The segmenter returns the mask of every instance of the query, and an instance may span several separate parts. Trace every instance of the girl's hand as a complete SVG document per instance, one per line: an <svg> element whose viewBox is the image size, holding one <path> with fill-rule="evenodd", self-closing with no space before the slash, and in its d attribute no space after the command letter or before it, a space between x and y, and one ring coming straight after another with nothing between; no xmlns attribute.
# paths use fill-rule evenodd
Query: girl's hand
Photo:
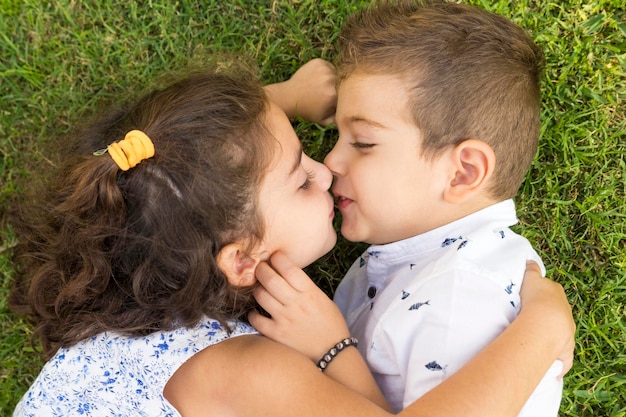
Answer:
<svg viewBox="0 0 626 417"><path fill-rule="evenodd" d="M307 275L283 254L275 252L270 259L271 265L263 261L256 269L256 275L260 285L255 289L254 296L261 307L270 314L270 319L257 312L250 313L249 318L251 324L265 336L295 349L316 362L336 343L349 336L349 331L341 313L335 303L313 283Z"/></svg>
<svg viewBox="0 0 626 417"><path fill-rule="evenodd" d="M539 268L536 263L529 260L520 293L522 301L522 310L534 310L540 319L543 327L550 326L552 335L562 342L554 347L558 358L563 364L563 371L560 377L566 374L572 367L574 354L576 326L572 316L572 311L562 286L556 282L542 276Z"/></svg>
<svg viewBox="0 0 626 417"><path fill-rule="evenodd" d="M295 72L289 80L279 83L268 85L265 89L270 99L276 103L287 115L291 120L300 117L311 122L325 126L333 122L337 99L335 66L325 60L317 58L306 63Z"/></svg>

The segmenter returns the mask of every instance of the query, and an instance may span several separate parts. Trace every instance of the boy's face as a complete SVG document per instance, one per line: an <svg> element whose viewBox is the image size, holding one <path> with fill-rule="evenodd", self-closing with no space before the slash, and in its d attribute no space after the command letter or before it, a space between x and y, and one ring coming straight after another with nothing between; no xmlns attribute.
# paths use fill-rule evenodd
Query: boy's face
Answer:
<svg viewBox="0 0 626 417"><path fill-rule="evenodd" d="M400 240L429 231L443 224L439 211L442 195L442 186L446 180L444 158L424 159L421 151L422 135L411 119L407 103L407 88L402 80L394 76L354 73L339 85L336 121L339 131L339 139L325 159L325 163L335 175L335 181L332 189L343 217L341 231L346 239L374 244L384 244Z"/></svg>

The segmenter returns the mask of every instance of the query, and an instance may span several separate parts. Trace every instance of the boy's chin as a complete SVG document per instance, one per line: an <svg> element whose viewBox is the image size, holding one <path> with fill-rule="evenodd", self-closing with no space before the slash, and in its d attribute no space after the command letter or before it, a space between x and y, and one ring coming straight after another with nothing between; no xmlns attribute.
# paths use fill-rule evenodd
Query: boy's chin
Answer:
<svg viewBox="0 0 626 417"><path fill-rule="evenodd" d="M362 236L354 230L343 225L342 224L341 230L341 234L344 239L348 241L357 243L362 242L364 242L369 243L366 236Z"/></svg>

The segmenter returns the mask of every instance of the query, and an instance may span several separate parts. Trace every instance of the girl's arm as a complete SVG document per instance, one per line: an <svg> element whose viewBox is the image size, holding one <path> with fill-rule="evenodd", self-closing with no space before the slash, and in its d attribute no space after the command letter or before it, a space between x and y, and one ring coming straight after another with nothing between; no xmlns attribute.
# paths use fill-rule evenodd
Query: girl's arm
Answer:
<svg viewBox="0 0 626 417"><path fill-rule="evenodd" d="M291 119L301 118L324 126L330 124L334 119L337 97L335 84L336 80L335 67L323 59L317 58L306 63L295 72L289 80L265 86L264 88L270 99L278 105L287 115Z"/></svg>
<svg viewBox="0 0 626 417"><path fill-rule="evenodd" d="M308 417L319 416L346 417L381 417L392 415L319 371L307 357L285 346L261 336L248 335L236 337L204 349L182 365L167 384L163 395L186 417L204 416L273 417ZM436 416L499 417L515 416L536 384L559 352L571 358L573 326L570 309L561 286L539 276L538 270L528 269L522 293L524 306L518 317L499 337L461 370L401 412L400 416L411 417ZM342 353L333 362L333 366L352 359Z"/></svg>
<svg viewBox="0 0 626 417"><path fill-rule="evenodd" d="M318 416L339 417L389 417L390 413L319 371L312 361L294 350L262 336L245 335L236 337L209 347L196 354L182 365L170 379L164 391L165 398L185 417L207 416L250 417L314 417ZM336 359L349 363L353 359L348 355Z"/></svg>

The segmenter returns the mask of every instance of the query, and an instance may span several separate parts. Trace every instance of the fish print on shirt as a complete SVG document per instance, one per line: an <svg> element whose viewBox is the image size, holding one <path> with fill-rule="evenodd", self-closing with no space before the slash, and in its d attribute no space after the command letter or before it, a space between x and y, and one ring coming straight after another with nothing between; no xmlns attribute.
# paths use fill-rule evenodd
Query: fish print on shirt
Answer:
<svg viewBox="0 0 626 417"><path fill-rule="evenodd" d="M516 284L511 281L510 280L510 284L506 286L504 290L508 295L512 295L513 293L513 288ZM515 308L516 306L514 301L512 300L510 300L510 304Z"/></svg>
<svg viewBox="0 0 626 417"><path fill-rule="evenodd" d="M455 237L447 238L441 243L441 247L445 247L449 246L458 241L462 241L461 242L457 248L457 250L459 250L466 246L468 242L468 239L467 239L460 235L461 236Z"/></svg>
<svg viewBox="0 0 626 417"><path fill-rule="evenodd" d="M408 310L410 311L419 309L423 306L427 305L430 306L430 300L426 300L428 301L415 303L410 306Z"/></svg>
<svg viewBox="0 0 626 417"><path fill-rule="evenodd" d="M458 240L462 240L464 238L461 236L457 237L459 238L454 237L450 238L446 238L441 244L441 247L445 247L450 245Z"/></svg>
<svg viewBox="0 0 626 417"><path fill-rule="evenodd" d="M418 302L411 305L408 309L410 311L414 311L419 309L423 306L426 305L430 306L430 300L428 300L424 302ZM401 299L404 300L410 296L410 293L406 291L402 290L401 293Z"/></svg>
<svg viewBox="0 0 626 417"><path fill-rule="evenodd" d="M505 292L510 295L511 295L513 291L513 287L516 285L511 281L510 280L510 285L506 286L505 288Z"/></svg>
<svg viewBox="0 0 626 417"><path fill-rule="evenodd" d="M442 366L435 360L433 360L425 365L425 368L431 371L436 372L441 372L441 375L442 381L447 378L447 374L446 370L447 366L448 365Z"/></svg>

